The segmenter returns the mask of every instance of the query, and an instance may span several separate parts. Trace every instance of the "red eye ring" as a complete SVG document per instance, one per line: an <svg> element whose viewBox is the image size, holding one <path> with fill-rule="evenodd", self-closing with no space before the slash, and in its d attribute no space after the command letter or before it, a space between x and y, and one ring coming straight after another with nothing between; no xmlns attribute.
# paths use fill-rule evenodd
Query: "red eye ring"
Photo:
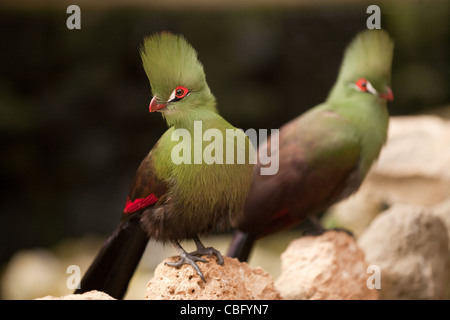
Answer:
<svg viewBox="0 0 450 320"><path fill-rule="evenodd" d="M181 99L185 97L189 92L189 90L185 87L181 86L177 86L175 90L175 96L177 99Z"/></svg>
<svg viewBox="0 0 450 320"><path fill-rule="evenodd" d="M362 78L358 79L355 83L356 87L357 86L359 90L363 92L367 92L368 90L367 85L368 81L365 78Z"/></svg>

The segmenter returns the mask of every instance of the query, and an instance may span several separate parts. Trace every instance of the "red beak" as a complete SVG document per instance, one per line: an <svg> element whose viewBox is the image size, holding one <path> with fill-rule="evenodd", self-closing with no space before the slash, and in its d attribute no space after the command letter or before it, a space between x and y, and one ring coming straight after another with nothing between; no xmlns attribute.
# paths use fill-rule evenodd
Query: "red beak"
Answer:
<svg viewBox="0 0 450 320"><path fill-rule="evenodd" d="M154 96L151 101L149 107L149 112L153 112L157 111L166 107L166 104L164 103L159 103L157 100L156 96Z"/></svg>
<svg viewBox="0 0 450 320"><path fill-rule="evenodd" d="M388 85L386 88L386 92L382 93L379 93L378 96L383 99L387 101L392 101L394 100L394 96L392 91L390 87Z"/></svg>

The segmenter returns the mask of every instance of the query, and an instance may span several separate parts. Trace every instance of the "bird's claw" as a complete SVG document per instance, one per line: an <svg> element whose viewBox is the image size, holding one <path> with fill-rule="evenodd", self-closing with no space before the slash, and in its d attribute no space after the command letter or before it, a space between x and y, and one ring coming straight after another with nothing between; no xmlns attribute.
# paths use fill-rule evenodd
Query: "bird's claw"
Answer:
<svg viewBox="0 0 450 320"><path fill-rule="evenodd" d="M208 262L208 261L202 258L196 256L192 254L185 253L181 253L180 255L180 259L176 262L165 262L165 264L174 267L180 267L184 264L190 264L203 281L206 282L206 281L203 274L200 269L196 263L197 262Z"/></svg>
<svg viewBox="0 0 450 320"><path fill-rule="evenodd" d="M220 252L212 247L205 247L201 242L198 237L195 237L194 240L196 244L197 250L188 254L181 246L178 241L174 240L172 242L177 250L180 252L180 259L176 262L165 262L166 265L172 266L177 268L185 264L190 264L203 281L206 282L203 274L198 266L195 262L202 262L207 263L208 261L198 256L206 255L210 257L215 254L216 260L219 265L224 265L224 260Z"/></svg>
<svg viewBox="0 0 450 320"><path fill-rule="evenodd" d="M192 255L196 256L207 255L209 259L212 255L216 256L217 262L219 265L223 265L224 263L224 261L223 257L219 251L212 247L198 247L196 251L189 253Z"/></svg>

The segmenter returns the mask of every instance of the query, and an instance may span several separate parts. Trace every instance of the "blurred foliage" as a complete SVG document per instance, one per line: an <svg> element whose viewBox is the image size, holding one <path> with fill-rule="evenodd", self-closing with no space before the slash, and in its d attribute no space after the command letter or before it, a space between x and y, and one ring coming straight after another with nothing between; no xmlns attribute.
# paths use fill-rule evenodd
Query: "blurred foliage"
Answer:
<svg viewBox="0 0 450 320"><path fill-rule="evenodd" d="M210 10L125 8L91 10L82 8L82 30L67 30L65 10L47 9L24 10L0 8L0 140L1 146L0 169L0 231L1 237L0 262L4 262L19 248L51 245L63 238L89 233L110 233L118 222L129 183L139 163L167 127L159 114L149 114L150 88L141 64L138 50L144 36L163 29L184 34L197 50L205 68L209 85L218 99L220 112L232 123L241 128L276 128L316 104L324 100L335 79L344 47L356 33L366 27L366 5L358 4L276 8ZM443 1L430 4L420 1L401 1L382 5L382 26L395 38L396 46L392 81L396 100L389 107L392 114L408 114L424 112L426 108L444 105L450 101L450 19L448 3Z"/></svg>

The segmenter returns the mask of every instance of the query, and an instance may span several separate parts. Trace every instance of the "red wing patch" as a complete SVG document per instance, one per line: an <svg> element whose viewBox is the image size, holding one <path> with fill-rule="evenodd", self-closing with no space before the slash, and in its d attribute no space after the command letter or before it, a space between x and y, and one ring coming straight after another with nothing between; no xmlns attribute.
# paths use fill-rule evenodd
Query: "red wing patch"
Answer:
<svg viewBox="0 0 450 320"><path fill-rule="evenodd" d="M284 230L294 226L299 222L293 218L289 213L290 213L290 209L289 207L285 207L277 212L271 219L271 223L270 224L263 232L260 236L259 238L261 238L267 235L272 234L276 232Z"/></svg>
<svg viewBox="0 0 450 320"><path fill-rule="evenodd" d="M128 198L127 199L125 207L123 211L126 214L135 212L151 205L155 203L158 199L153 193L148 196L144 198L139 198L132 201Z"/></svg>
<svg viewBox="0 0 450 320"><path fill-rule="evenodd" d="M285 207L285 208L277 212L272 218L272 220L276 220L283 217L287 214L288 214L289 210L289 207Z"/></svg>

